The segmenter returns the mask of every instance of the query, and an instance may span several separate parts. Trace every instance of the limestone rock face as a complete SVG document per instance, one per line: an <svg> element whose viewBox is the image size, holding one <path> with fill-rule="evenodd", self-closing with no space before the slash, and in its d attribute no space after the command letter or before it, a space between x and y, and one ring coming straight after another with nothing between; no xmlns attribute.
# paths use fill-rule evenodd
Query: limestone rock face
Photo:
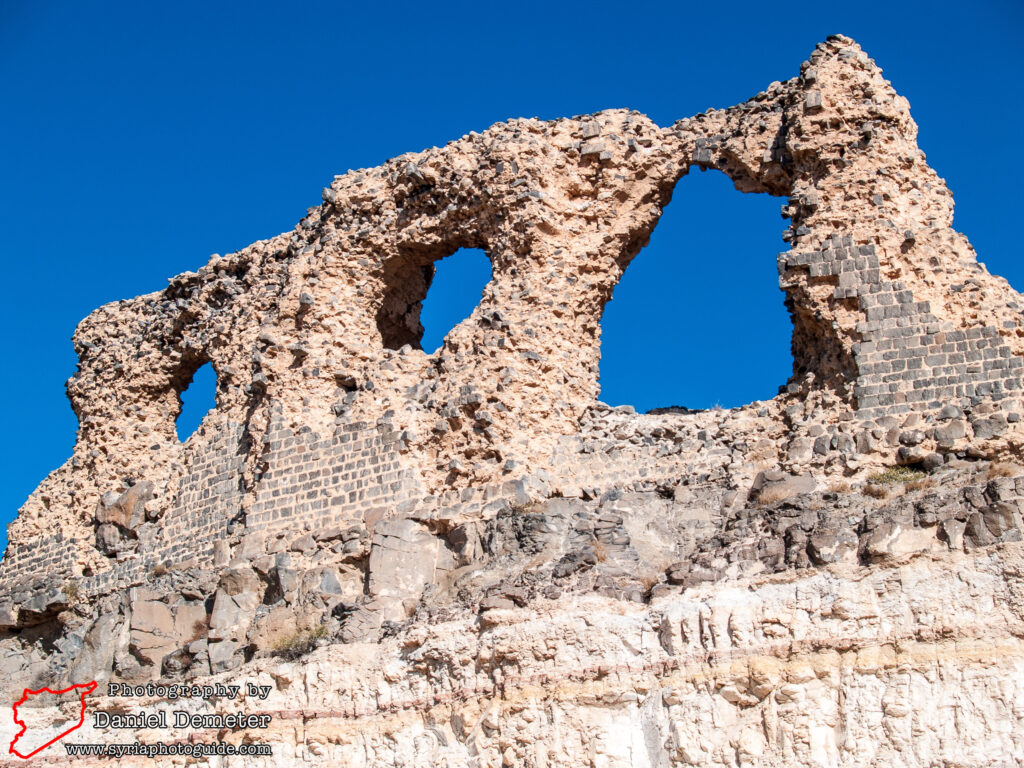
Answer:
<svg viewBox="0 0 1024 768"><path fill-rule="evenodd" d="M1024 336L1021 296L979 264L966 238L952 230L953 197L920 152L908 106L854 41L837 35L818 46L793 79L774 83L745 103L660 125L623 109L557 121L517 120L335 179L295 229L173 278L161 292L100 307L74 333L80 364L67 389L80 424L74 455L39 486L9 528L10 545L0 567L0 667L14 688L102 682L266 686L267 693L218 700L99 699L99 706L124 711L254 712L272 715L268 729L221 731L222 741L271 744L275 755L245 758L245 765L471 766L868 765L1009 765L1024 762L1024 471L1022 467ZM614 287L647 241L675 187L693 168L726 173L739 191L779 196L788 248L774 258L793 325L794 371L775 399L729 410L611 408L597 401L601 315ZM493 272L479 304L432 355L421 349L419 313L438 261L466 246L485 250ZM208 361L218 373L217 406L183 444L174 433L181 392ZM141 742L194 739L194 729L136 733ZM96 744L109 736L86 727L79 741Z"/></svg>

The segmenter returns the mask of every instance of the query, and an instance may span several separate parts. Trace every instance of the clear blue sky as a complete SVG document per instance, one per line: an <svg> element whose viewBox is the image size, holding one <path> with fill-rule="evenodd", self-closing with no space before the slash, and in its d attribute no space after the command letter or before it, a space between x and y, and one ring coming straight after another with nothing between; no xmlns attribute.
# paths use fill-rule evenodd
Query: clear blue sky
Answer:
<svg viewBox="0 0 1024 768"><path fill-rule="evenodd" d="M1019 148L1024 72L1024 5L1015 1L899 3L779 6L761 2L703 3L449 3L117 2L0 0L0 253L4 266L2 413L3 444L0 522L5 524L39 481L71 454L76 423L62 390L76 363L69 339L77 322L99 304L160 289L168 276L203 265L211 252L226 253L293 227L333 175L456 138L510 117L575 115L612 107L638 108L663 125L711 107L738 103L777 79L791 78L818 41L837 31L855 37L911 102L929 161L948 181L957 199L956 227L967 234L990 269L1024 289L1018 237L1024 157ZM620 284L606 314L602 398L638 406L734 404L772 396L789 373L788 322L776 283L775 254L784 248L778 200L739 195L722 176L695 173L681 183L661 225ZM432 340L473 307L487 263L468 255L443 264L424 319Z"/></svg>

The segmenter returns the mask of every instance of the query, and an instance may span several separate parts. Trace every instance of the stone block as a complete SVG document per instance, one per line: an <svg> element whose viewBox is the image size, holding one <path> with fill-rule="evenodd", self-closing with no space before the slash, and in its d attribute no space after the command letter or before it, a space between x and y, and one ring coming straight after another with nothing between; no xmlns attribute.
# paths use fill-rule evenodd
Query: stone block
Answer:
<svg viewBox="0 0 1024 768"><path fill-rule="evenodd" d="M369 564L369 591L372 596L403 598L421 594L425 587L434 582L435 567L438 555L438 539L419 523L410 519L380 520L375 528L372 540Z"/></svg>

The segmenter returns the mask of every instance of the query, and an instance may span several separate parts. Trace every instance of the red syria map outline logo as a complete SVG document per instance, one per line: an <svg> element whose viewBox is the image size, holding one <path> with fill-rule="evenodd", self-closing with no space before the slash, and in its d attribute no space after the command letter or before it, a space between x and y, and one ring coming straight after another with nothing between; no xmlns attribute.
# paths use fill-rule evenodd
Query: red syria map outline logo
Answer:
<svg viewBox="0 0 1024 768"><path fill-rule="evenodd" d="M15 723L22 726L10 744L9 752L23 759L27 759L63 738L84 724L86 707L85 697L96 689L97 685L96 680L89 683L74 685L68 688L55 691L45 687L38 690L24 689L22 698L17 702L13 704L13 716ZM18 740L27 730L27 724L18 718L18 707L26 702L30 695L38 695L45 692L55 695L65 694L79 688L83 689L80 695L80 717L78 723L31 752L27 755L23 755L15 749L15 744Z"/></svg>

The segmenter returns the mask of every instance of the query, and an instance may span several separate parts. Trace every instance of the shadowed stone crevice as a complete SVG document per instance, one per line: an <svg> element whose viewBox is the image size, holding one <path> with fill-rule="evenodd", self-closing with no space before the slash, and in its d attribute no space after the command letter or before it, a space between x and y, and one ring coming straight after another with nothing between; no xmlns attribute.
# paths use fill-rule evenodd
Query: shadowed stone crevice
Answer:
<svg viewBox="0 0 1024 768"><path fill-rule="evenodd" d="M418 348L424 331L419 317L423 302L428 292L434 271L433 263L420 264L413 260L395 260L387 265L383 278L388 287L377 315L377 323L384 348L397 350L407 344Z"/></svg>
<svg viewBox="0 0 1024 768"><path fill-rule="evenodd" d="M806 308L805 303L797 301L787 296L785 302L793 323L791 350L794 363L793 382L804 382L811 373L811 386L829 385L836 386L845 398L853 395L848 383L856 379L857 366L851 351L838 344L831 344L826 341L831 334L825 319L820 314Z"/></svg>

